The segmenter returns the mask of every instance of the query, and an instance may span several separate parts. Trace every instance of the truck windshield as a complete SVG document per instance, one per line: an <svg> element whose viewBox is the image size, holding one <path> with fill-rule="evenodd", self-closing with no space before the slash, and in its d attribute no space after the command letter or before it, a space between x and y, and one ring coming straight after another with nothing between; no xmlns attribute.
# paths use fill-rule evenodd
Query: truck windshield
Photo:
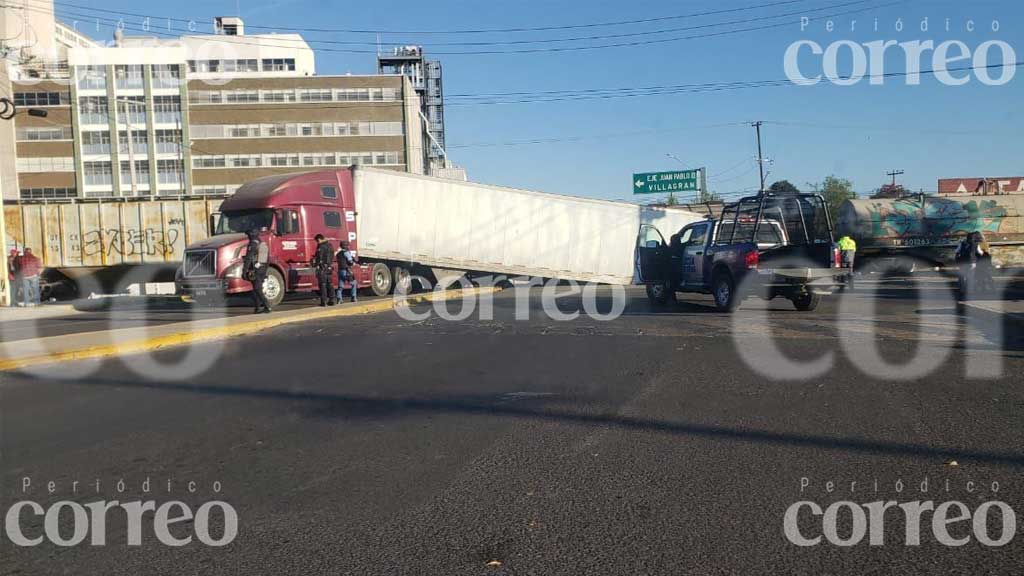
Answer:
<svg viewBox="0 0 1024 576"><path fill-rule="evenodd" d="M269 209L255 209L253 210L247 210L227 212L222 213L221 217L217 224L216 234L244 233L252 229L270 228L273 220L273 210Z"/></svg>

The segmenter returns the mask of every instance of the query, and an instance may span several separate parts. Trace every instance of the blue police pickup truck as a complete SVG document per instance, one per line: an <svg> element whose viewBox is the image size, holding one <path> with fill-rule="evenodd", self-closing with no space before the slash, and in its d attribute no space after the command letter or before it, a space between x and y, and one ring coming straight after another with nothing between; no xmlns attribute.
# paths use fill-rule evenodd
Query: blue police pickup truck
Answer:
<svg viewBox="0 0 1024 576"><path fill-rule="evenodd" d="M640 278L646 286L648 298L656 305L666 305L680 292L706 293L713 296L716 309L727 312L735 311L746 297L755 296L768 300L779 297L791 300L798 311L814 311L822 295L830 294L845 284L846 270L841 268L839 252L833 240L833 226L825 203L821 195L796 193L777 194L765 192L726 206L719 218L689 224L665 242L657 229L650 227L641 230L638 252Z"/></svg>

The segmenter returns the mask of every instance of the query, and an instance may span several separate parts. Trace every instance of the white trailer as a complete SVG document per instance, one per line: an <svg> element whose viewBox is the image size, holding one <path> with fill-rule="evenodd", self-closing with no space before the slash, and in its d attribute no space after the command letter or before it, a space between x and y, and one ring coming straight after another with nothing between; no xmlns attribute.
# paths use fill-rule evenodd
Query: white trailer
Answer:
<svg viewBox="0 0 1024 576"><path fill-rule="evenodd" d="M656 227L666 238L690 222L703 219L702 215L684 210L644 207L633 204L559 195L422 176L360 166L352 170L360 256L388 261L401 261L454 270L624 285L634 283L637 239L643 223Z"/></svg>

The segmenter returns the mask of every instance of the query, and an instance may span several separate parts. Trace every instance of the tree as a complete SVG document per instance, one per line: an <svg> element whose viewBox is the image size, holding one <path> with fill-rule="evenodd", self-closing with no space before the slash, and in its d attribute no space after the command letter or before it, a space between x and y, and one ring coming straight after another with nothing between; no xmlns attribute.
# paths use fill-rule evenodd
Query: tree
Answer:
<svg viewBox="0 0 1024 576"><path fill-rule="evenodd" d="M701 190L698 197L698 203L704 203L721 202L721 196L713 191L705 190Z"/></svg>
<svg viewBox="0 0 1024 576"><path fill-rule="evenodd" d="M665 202L665 206L675 206L679 204L678 200L675 197L673 193L670 193L668 197Z"/></svg>
<svg viewBox="0 0 1024 576"><path fill-rule="evenodd" d="M780 180L782 181L777 181L770 186L768 191L774 193L798 193L800 192L798 188L787 180Z"/></svg>
<svg viewBox="0 0 1024 576"><path fill-rule="evenodd" d="M834 223L838 221L838 215L839 207L847 200L856 198L857 196L853 189L853 183L849 180L830 175L821 183L809 183L809 185L815 193L819 194L824 198L833 222Z"/></svg>

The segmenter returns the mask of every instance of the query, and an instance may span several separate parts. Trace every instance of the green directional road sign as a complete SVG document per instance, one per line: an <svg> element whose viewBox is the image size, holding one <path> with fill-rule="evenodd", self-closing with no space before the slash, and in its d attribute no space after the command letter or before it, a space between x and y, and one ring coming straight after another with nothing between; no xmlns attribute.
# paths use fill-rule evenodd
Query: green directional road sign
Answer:
<svg viewBox="0 0 1024 576"><path fill-rule="evenodd" d="M701 181L701 169L689 170L633 174L633 194L653 194L677 192L695 192L700 189Z"/></svg>

